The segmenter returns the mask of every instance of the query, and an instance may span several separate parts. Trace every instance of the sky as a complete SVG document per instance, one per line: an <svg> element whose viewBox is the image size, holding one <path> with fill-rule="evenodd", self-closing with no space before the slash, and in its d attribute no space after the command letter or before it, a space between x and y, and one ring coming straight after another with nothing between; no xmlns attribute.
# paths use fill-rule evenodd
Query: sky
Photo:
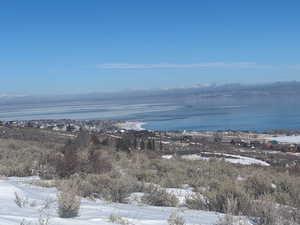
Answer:
<svg viewBox="0 0 300 225"><path fill-rule="evenodd" d="M194 84L253 83L300 80L300 1L258 0L219 0L215 1L207 0L150 0L88 0L84 1L74 0L54 0L48 1L18 0L4 1L0 2L0 94L56 94L102 92L111 92L127 90L163 88L196 85Z"/></svg>

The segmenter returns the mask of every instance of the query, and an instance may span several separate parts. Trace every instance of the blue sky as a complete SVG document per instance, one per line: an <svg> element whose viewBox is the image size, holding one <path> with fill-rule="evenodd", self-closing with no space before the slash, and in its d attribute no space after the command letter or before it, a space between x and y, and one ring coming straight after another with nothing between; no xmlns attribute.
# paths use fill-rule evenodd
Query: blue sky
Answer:
<svg viewBox="0 0 300 225"><path fill-rule="evenodd" d="M166 0L126 0L88 1L70 0L33 1L13 0L11 1L0 1L0 93L39 94L79 93L186 86L196 84L241 82L242 83L253 83L289 80L300 80L300 1L264 1L222 0L214 1L190 0L186 1Z"/></svg>

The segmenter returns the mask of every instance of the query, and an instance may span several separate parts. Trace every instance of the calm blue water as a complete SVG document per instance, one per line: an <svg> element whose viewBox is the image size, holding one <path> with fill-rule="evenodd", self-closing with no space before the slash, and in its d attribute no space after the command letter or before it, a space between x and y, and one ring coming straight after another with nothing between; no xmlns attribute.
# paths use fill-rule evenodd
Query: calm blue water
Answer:
<svg viewBox="0 0 300 225"><path fill-rule="evenodd" d="M0 120L13 120L18 119L22 120L39 119L116 119L146 122L145 128L155 130L225 130L229 129L236 130L255 130L259 131L275 129L296 129L300 130L300 102L297 96L287 96L267 97L252 97L203 99L195 101L191 101L186 99L182 101L171 101L144 103L138 102L130 103L130 101L126 102L110 103L93 100L94 101L81 101L41 103L29 104L0 104Z"/></svg>

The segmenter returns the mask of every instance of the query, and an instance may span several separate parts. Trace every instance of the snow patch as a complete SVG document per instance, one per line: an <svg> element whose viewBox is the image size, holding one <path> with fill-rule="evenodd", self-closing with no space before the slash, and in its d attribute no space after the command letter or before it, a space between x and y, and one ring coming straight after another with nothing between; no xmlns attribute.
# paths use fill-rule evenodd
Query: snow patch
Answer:
<svg viewBox="0 0 300 225"><path fill-rule="evenodd" d="M273 140L277 141L281 143L297 144L300 144L300 135L296 136L296 135L292 136L283 136L271 137L267 137L266 140Z"/></svg>
<svg viewBox="0 0 300 225"><path fill-rule="evenodd" d="M165 159L172 159L173 157L173 155L163 155L162 158Z"/></svg>
<svg viewBox="0 0 300 225"><path fill-rule="evenodd" d="M146 124L147 123L141 122L131 122L127 121L127 122L117 124L118 127L125 130L134 130L138 131L145 130L142 126Z"/></svg>
<svg viewBox="0 0 300 225"><path fill-rule="evenodd" d="M225 157L220 159L224 159L227 163L228 162L235 164L250 165L271 166L270 165L270 164L261 160L256 159L254 158L237 155L228 154L218 153L212 153L216 155L224 156ZM192 160L208 160L212 158L213 157L204 157L199 154L192 154L188 155L183 155L182 157L183 159ZM226 158L226 156L228 157L230 158Z"/></svg>

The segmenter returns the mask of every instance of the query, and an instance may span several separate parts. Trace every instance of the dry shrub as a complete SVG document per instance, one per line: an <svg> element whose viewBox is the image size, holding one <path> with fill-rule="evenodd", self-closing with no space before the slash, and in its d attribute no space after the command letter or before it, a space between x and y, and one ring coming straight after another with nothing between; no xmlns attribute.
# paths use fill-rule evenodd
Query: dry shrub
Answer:
<svg viewBox="0 0 300 225"><path fill-rule="evenodd" d="M90 151L89 158L90 170L89 172L98 174L111 172L113 168L112 155L108 153L110 152L104 151L99 150L97 151Z"/></svg>
<svg viewBox="0 0 300 225"><path fill-rule="evenodd" d="M138 181L142 182L151 183L155 183L160 179L158 179L156 170L150 169L140 170L142 169L132 169L131 174L136 177Z"/></svg>
<svg viewBox="0 0 300 225"><path fill-rule="evenodd" d="M56 171L54 167L47 163L45 164L40 166L38 175L39 175L40 178L46 180L50 180L55 179L56 175L57 177Z"/></svg>
<svg viewBox="0 0 300 225"><path fill-rule="evenodd" d="M270 196L262 196L259 200L255 201L252 206L252 213L253 219L256 225L295 225L299 224L300 221L298 216L299 214L299 210L280 205L274 203L274 199Z"/></svg>
<svg viewBox="0 0 300 225"><path fill-rule="evenodd" d="M81 198L77 195L78 191L75 186L64 184L61 191L58 194L58 213L61 218L72 218L78 216L80 208L81 200Z"/></svg>
<svg viewBox="0 0 300 225"><path fill-rule="evenodd" d="M130 174L135 177L138 181L142 182L151 183L155 183L159 182L159 178L157 172L155 168L151 166L151 161L146 154L142 153L133 153L130 159L123 157L121 164L123 168L129 167L128 172Z"/></svg>
<svg viewBox="0 0 300 225"><path fill-rule="evenodd" d="M40 162L40 160L42 153L50 152L53 150L46 147L46 143L42 143L38 142L8 139L0 139L0 175L11 176L16 176L21 177L28 176L37 175L43 162Z"/></svg>
<svg viewBox="0 0 300 225"><path fill-rule="evenodd" d="M50 220L51 218L49 212L45 211L46 209L46 208L42 208L39 213L39 216L36 222L32 223L34 222L27 222L24 218L20 223L20 225L50 225Z"/></svg>
<svg viewBox="0 0 300 225"><path fill-rule="evenodd" d="M37 222L36 225L50 225L50 216L49 212L41 211Z"/></svg>
<svg viewBox="0 0 300 225"><path fill-rule="evenodd" d="M183 217L178 215L179 214L175 211L169 216L168 220L168 224L171 225L185 225L185 221Z"/></svg>
<svg viewBox="0 0 300 225"><path fill-rule="evenodd" d="M26 207L26 206L28 203L28 199L20 194L16 192L13 194L15 194L15 198L14 201L18 207L22 208Z"/></svg>
<svg viewBox="0 0 300 225"><path fill-rule="evenodd" d="M32 156L30 156L30 151L26 152L24 151L26 150L19 150L21 151L17 154L13 156L8 156L8 158L4 160L0 160L0 165L1 163L0 170L0 174L6 176L16 176L20 177L31 176L36 174L38 170L37 160Z"/></svg>
<svg viewBox="0 0 300 225"><path fill-rule="evenodd" d="M300 208L300 178L291 176L287 173L282 173L284 174L278 174L275 179L274 182L276 189L275 193L273 194L277 202L284 205L288 205L293 207Z"/></svg>
<svg viewBox="0 0 300 225"><path fill-rule="evenodd" d="M123 178L118 178L116 179L111 179L109 183L104 184L103 192L103 196L105 199L113 202L126 203L126 199L128 198L130 193L133 192L133 188L132 184L129 179Z"/></svg>
<svg viewBox="0 0 300 225"><path fill-rule="evenodd" d="M134 179L129 176L121 176L120 174L112 173L99 175L95 174L91 174L86 176L72 176L69 180L61 181L61 184L68 182L70 187L70 185L76 187L77 193L83 197L100 198L104 199L108 201L116 202L125 203L131 192L137 192L142 190L143 186Z"/></svg>
<svg viewBox="0 0 300 225"><path fill-rule="evenodd" d="M239 217L235 217L231 215L226 214L225 216L220 217L216 224L214 225L246 225L245 220L245 218Z"/></svg>
<svg viewBox="0 0 300 225"><path fill-rule="evenodd" d="M19 225L31 225L31 223L26 221L27 220L23 219L22 220Z"/></svg>
<svg viewBox="0 0 300 225"><path fill-rule="evenodd" d="M194 202L198 200L199 208L204 209L211 211L215 211L225 213L229 212L235 215L247 215L251 205L251 200L247 194L241 188L239 183L233 182L229 180L224 181L219 183L214 187L210 190L203 192L204 198L199 197L193 200L193 205L198 205Z"/></svg>
<svg viewBox="0 0 300 225"><path fill-rule="evenodd" d="M77 174L74 174L67 179L61 180L57 180L55 181L57 189L61 191L63 191L67 189L65 188L69 188L73 190L77 195L85 197L88 197L87 193L89 193L88 190L89 190L87 184L86 186L85 177L83 176L81 176Z"/></svg>
<svg viewBox="0 0 300 225"><path fill-rule="evenodd" d="M175 207L178 205L179 201L177 197L173 194L169 193L168 194L165 190L158 187L152 186L149 190L142 198L142 202L146 204L157 206L164 206L171 207Z"/></svg>
<svg viewBox="0 0 300 225"><path fill-rule="evenodd" d="M111 182L112 177L106 174L102 175L90 174L85 177L86 178L81 179L80 185L80 189L81 193L80 194L84 197L88 197L99 198L103 197L104 187L104 185L110 182Z"/></svg>
<svg viewBox="0 0 300 225"><path fill-rule="evenodd" d="M206 161L203 160L199 161L189 162L186 167L187 172L186 177L189 179L185 182L193 187L197 188L198 187L208 187L212 182L216 180L216 181L228 179L234 180L238 177L239 173L239 172L236 167L235 167L229 163L219 160L212 160Z"/></svg>
<svg viewBox="0 0 300 225"><path fill-rule="evenodd" d="M160 185L165 187L176 188L181 188L184 184L188 183L188 181L186 173L186 169L184 167L178 166L180 167L175 167L174 169L170 171L165 174L160 174L161 180L161 181Z"/></svg>
<svg viewBox="0 0 300 225"><path fill-rule="evenodd" d="M128 219L122 217L115 214L111 214L109 217L109 220L110 222L122 225L135 225L131 223L127 220Z"/></svg>
<svg viewBox="0 0 300 225"><path fill-rule="evenodd" d="M191 195L187 197L186 196L185 202L186 206L190 209L199 210L207 210L207 207L205 198L202 194L198 193L194 193L196 194Z"/></svg>
<svg viewBox="0 0 300 225"><path fill-rule="evenodd" d="M39 181L34 181L30 183L31 185L45 188L52 188L56 187L56 186L55 182L53 182L48 180L44 181L46 180L37 180Z"/></svg>
<svg viewBox="0 0 300 225"><path fill-rule="evenodd" d="M144 155L139 154L137 160L137 155L133 157L134 162L130 171L129 172L132 176L136 177L139 181L149 183L153 183L158 184L164 187L181 187L184 183L187 177L186 174L186 167L181 161L171 160L168 161L160 159L151 159Z"/></svg>
<svg viewBox="0 0 300 225"><path fill-rule="evenodd" d="M175 188L180 187L185 183L186 177L186 166L181 165L184 164L182 161L172 160L163 160L159 159L161 160L152 160L152 164L151 167L156 170L158 176L160 181L160 185L166 187L173 187Z"/></svg>
<svg viewBox="0 0 300 225"><path fill-rule="evenodd" d="M256 198L257 198L264 195L270 194L274 192L274 188L272 186L272 181L268 175L263 173L255 173L255 174L247 178L244 183L245 190Z"/></svg>

